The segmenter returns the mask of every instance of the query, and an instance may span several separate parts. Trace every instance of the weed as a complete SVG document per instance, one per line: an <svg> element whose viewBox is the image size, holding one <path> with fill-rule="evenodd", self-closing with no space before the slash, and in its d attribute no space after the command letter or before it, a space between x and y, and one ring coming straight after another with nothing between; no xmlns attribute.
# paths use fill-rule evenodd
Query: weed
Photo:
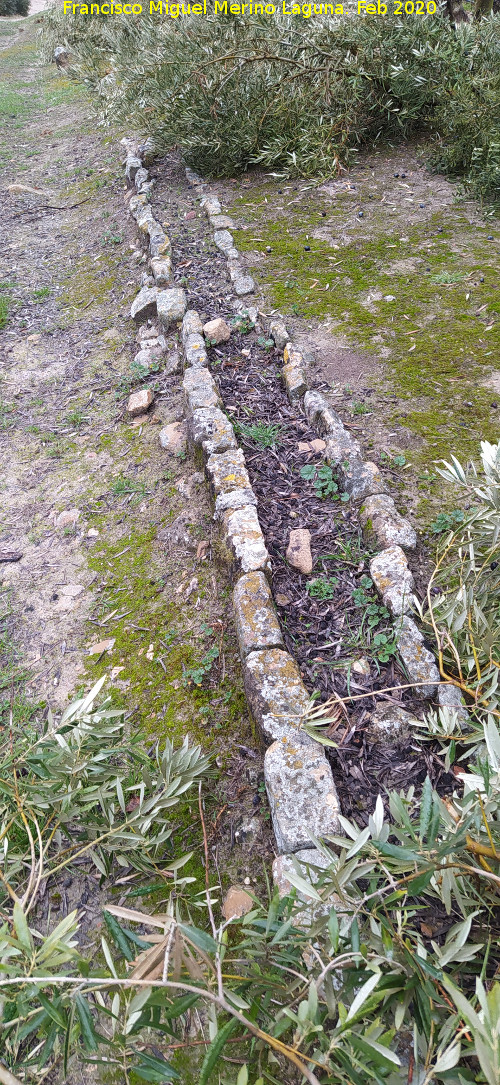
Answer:
<svg viewBox="0 0 500 1085"><path fill-rule="evenodd" d="M460 273L456 273L442 272L431 277L430 282L437 284L444 284L442 285L457 283L463 281L465 276Z"/></svg>
<svg viewBox="0 0 500 1085"><path fill-rule="evenodd" d="M111 492L114 496L135 495L145 496L147 492L147 489L144 483L130 479L120 473L120 475L112 486L111 488Z"/></svg>
<svg viewBox="0 0 500 1085"><path fill-rule="evenodd" d="M344 502L349 500L349 495L345 493L339 494L338 489L338 484L334 479L332 469L326 464L320 466L313 464L307 464L301 468L300 473L301 478L312 481L316 496L322 499L330 498L334 500L341 500Z"/></svg>
<svg viewBox="0 0 500 1085"><path fill-rule="evenodd" d="M0 329L3 329L7 325L9 313L9 307L7 299L4 296L0 295Z"/></svg>
<svg viewBox="0 0 500 1085"><path fill-rule="evenodd" d="M102 235L101 242L102 246L111 245L117 245L122 243L124 239L124 235L120 233L112 233L109 231Z"/></svg>
<svg viewBox="0 0 500 1085"><path fill-rule="evenodd" d="M85 419L83 413L80 409L75 408L65 416L65 421L70 425L76 427L80 427L84 423Z"/></svg>
<svg viewBox="0 0 500 1085"><path fill-rule="evenodd" d="M464 511L456 509L448 513L443 512L439 514L430 526L430 531L435 535L443 534L450 531L457 525L463 523L465 516Z"/></svg>
<svg viewBox="0 0 500 1085"><path fill-rule="evenodd" d="M257 343L263 350L269 351L274 348L274 340L270 338L263 336L259 336L257 339Z"/></svg>
<svg viewBox="0 0 500 1085"><path fill-rule="evenodd" d="M241 313L232 318L230 322L232 327L239 333L244 335L250 333L255 327L255 323L250 318L249 313Z"/></svg>
<svg viewBox="0 0 500 1085"><path fill-rule="evenodd" d="M38 289L34 290L32 294L32 298L34 302L39 302L43 300L49 296L51 292L49 287L45 286Z"/></svg>
<svg viewBox="0 0 500 1085"><path fill-rule="evenodd" d="M242 425L237 423L235 427L238 433L245 437L252 439L260 448L275 448L279 440L281 432L281 426L278 424L273 424L257 423L249 425Z"/></svg>
<svg viewBox="0 0 500 1085"><path fill-rule="evenodd" d="M380 462L392 468L401 468L407 465L406 455L402 454L397 454L393 456L390 456L384 452L381 452L380 457Z"/></svg>
<svg viewBox="0 0 500 1085"><path fill-rule="evenodd" d="M386 607L379 603L376 598L373 582L369 576L363 574L358 586L352 591L352 598L356 607L363 608L363 614L359 635L365 635L372 656L380 662L387 662L398 651L393 632L375 631L379 626L389 622L390 614Z"/></svg>
<svg viewBox="0 0 500 1085"><path fill-rule="evenodd" d="M219 648L213 647L206 652L197 665L186 667L183 664L183 670L184 674L183 681L184 686L194 685L198 687L202 686L203 682L210 674L213 665L219 656Z"/></svg>
<svg viewBox="0 0 500 1085"><path fill-rule="evenodd" d="M370 409L367 405L362 402L356 401L354 400L351 405L351 410L354 415L363 415L369 413Z"/></svg>
<svg viewBox="0 0 500 1085"><path fill-rule="evenodd" d="M307 582L306 586L306 590L310 596L325 600L333 599L335 596L335 590L338 583L338 578L334 577L319 577Z"/></svg>

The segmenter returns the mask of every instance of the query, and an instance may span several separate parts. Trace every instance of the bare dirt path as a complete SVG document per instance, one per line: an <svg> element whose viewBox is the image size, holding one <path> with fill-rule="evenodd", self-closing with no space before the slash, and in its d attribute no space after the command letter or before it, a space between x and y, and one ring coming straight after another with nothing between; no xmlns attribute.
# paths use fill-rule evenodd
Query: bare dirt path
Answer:
<svg viewBox="0 0 500 1085"><path fill-rule="evenodd" d="M254 854L259 872L268 846L268 826L261 803L260 756L246 712L234 640L229 585L213 561L211 512L200 471L183 447L177 455L161 450L158 436L162 425L183 419L177 342L172 336L164 365L147 382L155 390L155 405L146 422L135 425L126 414L127 397L139 379L133 365L137 331L128 314L139 285L142 269L125 203L119 139L123 133L99 134L80 90L40 59L33 21L2 40L0 99L2 262L0 274L0 396L0 476L2 511L0 554L17 558L0 563L3 638L2 711L7 718L11 689L18 722L40 716L40 704L58 708L106 672L114 701L126 708L131 725L156 738L190 735L212 752L223 770L223 780L212 782L211 847L225 879L246 877ZM250 818L256 833L240 848L237 831Z"/></svg>

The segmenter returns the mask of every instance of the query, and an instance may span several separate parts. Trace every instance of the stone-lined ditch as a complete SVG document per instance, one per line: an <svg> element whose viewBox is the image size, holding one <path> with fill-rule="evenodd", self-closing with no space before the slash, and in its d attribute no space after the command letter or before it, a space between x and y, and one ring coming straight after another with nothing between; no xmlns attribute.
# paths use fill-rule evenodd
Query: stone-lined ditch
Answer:
<svg viewBox="0 0 500 1085"><path fill-rule="evenodd" d="M422 782L428 770L435 786L446 783L441 762L431 751L425 759L410 740L412 717L405 709L421 712L423 700L437 695L440 675L411 618L413 583L401 545L415 547L413 528L398 514L375 465L361 460L361 448L320 395L308 392L300 354L287 339L285 326L271 324L272 339L260 334L259 313L249 302L255 283L241 268L230 231L232 223L196 175L185 171L202 196L201 203L209 217L217 248L227 256L233 298L229 297L220 255L212 262L205 232L173 229L176 270L172 270L172 242L152 214L148 202L152 185L138 158L128 153L127 175L140 193L130 200L131 211L148 240L155 283L147 277L132 310L137 320L155 310L165 328L184 314L182 332L186 373L184 380L190 440L200 452L213 493L220 532L220 549L233 571L235 616L248 702L266 740L272 742L265 758L266 783L279 850L286 852L311 847L310 835L332 832L338 800L324 754L303 728L308 692L359 703L350 717L339 709L330 730L339 746L331 756L338 779L346 780L344 809L366 816L380 787ZM205 249L210 271L199 280L193 268L196 302L203 312L187 308L183 270ZM306 520L304 531L313 541L313 561L309 547L297 562L290 550L294 531ZM374 582L366 573L370 555L361 540L358 521L382 549L369 564L382 604L373 593ZM272 580L283 635L277 622L265 576ZM277 348L285 343L284 368L279 374ZM245 461L237 450L235 432L246 450ZM374 707L377 691L390 705ZM193 206L183 217L192 223L197 217ZM301 663L299 673L285 645ZM396 657L396 645L406 665L403 669ZM373 659L358 658L361 646ZM389 625L390 612L397 622L393 633ZM220 319L221 314L230 320L234 332ZM311 424L317 421L325 442Z"/></svg>

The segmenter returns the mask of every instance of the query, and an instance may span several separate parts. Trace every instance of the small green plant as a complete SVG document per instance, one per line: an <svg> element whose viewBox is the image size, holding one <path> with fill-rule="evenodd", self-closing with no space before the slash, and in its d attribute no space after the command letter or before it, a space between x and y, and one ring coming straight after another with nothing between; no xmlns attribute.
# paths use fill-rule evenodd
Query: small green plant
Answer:
<svg viewBox="0 0 500 1085"><path fill-rule="evenodd" d="M0 294L0 329L2 329L7 325L9 314L9 306L7 298Z"/></svg>
<svg viewBox="0 0 500 1085"><path fill-rule="evenodd" d="M386 607L378 602L375 591L373 582L369 576L363 575L358 585L352 592L352 599L356 607L363 609L363 613L359 635L364 635L367 641L367 645L373 657L380 662L387 662L398 651L393 631L378 630L379 626L388 625L390 618L390 614Z"/></svg>
<svg viewBox="0 0 500 1085"><path fill-rule="evenodd" d="M275 448L279 441L281 433L281 426L277 424L256 423L249 425L244 425L237 423L236 430L243 436L252 439L260 448Z"/></svg>
<svg viewBox="0 0 500 1085"><path fill-rule="evenodd" d="M338 578L334 577L319 577L307 582L306 586L306 590L310 596L324 600L334 599L336 592L336 588L338 584Z"/></svg>
<svg viewBox="0 0 500 1085"><path fill-rule="evenodd" d="M270 338L263 336L259 336L256 341L258 346L267 351L273 350L274 346L274 340Z"/></svg>
<svg viewBox="0 0 500 1085"><path fill-rule="evenodd" d="M434 535L438 535L446 533L452 530L458 525L462 524L466 516L462 510L456 509L449 513L443 512L439 514L430 526L430 530Z"/></svg>
<svg viewBox="0 0 500 1085"><path fill-rule="evenodd" d="M393 456L389 456L386 452L381 452L380 459L381 464L394 468L401 468L407 466L407 460L405 455L401 453L396 454Z"/></svg>
<svg viewBox="0 0 500 1085"><path fill-rule="evenodd" d="M210 675L214 662L219 658L219 649L214 646L207 651L197 664L189 667L183 667L184 674L183 681L184 686L194 685L198 687L202 686L203 682Z"/></svg>
<svg viewBox="0 0 500 1085"><path fill-rule="evenodd" d="M70 425L76 428L80 427L84 423L85 419L83 412L80 409L76 408L71 411L65 416L65 421Z"/></svg>
<svg viewBox="0 0 500 1085"><path fill-rule="evenodd" d="M249 313L242 313L233 317L230 322L233 329L243 335L249 334L255 327L255 323L250 318Z"/></svg>
<svg viewBox="0 0 500 1085"><path fill-rule="evenodd" d="M358 401L354 400L351 404L351 410L354 415L363 415L370 412L370 408L365 403Z"/></svg>
<svg viewBox="0 0 500 1085"><path fill-rule="evenodd" d="M43 300L49 296L51 292L49 287L45 286L38 289L34 290L32 296L34 302L39 302Z"/></svg>
<svg viewBox="0 0 500 1085"><path fill-rule="evenodd" d="M144 483L134 480L122 475L120 475L111 487L111 493L116 496L131 495L138 495L143 496L147 494L147 489Z"/></svg>
<svg viewBox="0 0 500 1085"><path fill-rule="evenodd" d="M431 283L444 285L462 282L465 276L463 274L459 273L442 272L429 278Z"/></svg>
<svg viewBox="0 0 500 1085"><path fill-rule="evenodd" d="M111 245L117 245L122 243L124 239L124 235L120 233L112 233L111 231L107 231L102 235L101 242L102 246Z"/></svg>
<svg viewBox="0 0 500 1085"><path fill-rule="evenodd" d="M312 481L316 496L323 500L327 498L335 500L340 500L344 502L349 500L349 495L345 493L339 494L338 489L338 485L334 478L332 469L327 465L307 464L302 467L300 471L301 478Z"/></svg>

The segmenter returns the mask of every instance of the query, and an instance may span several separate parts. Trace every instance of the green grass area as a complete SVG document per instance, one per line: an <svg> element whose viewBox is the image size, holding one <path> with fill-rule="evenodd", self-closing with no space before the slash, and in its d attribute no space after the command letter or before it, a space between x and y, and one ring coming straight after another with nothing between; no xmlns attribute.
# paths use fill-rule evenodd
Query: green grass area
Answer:
<svg viewBox="0 0 500 1085"><path fill-rule="evenodd" d="M497 430L496 395L483 384L497 362L500 345L500 270L496 261L500 232L496 221L477 228L459 208L445 208L418 222L414 212L407 223L396 220L390 229L385 209L372 203L363 222L352 228L353 194L339 192L331 202L315 190L287 202L286 209L277 214L276 183L250 186L231 209L248 227L235 231L235 243L241 250L267 253L254 271L274 307L309 324L324 321L334 333L375 356L387 355L385 392L395 392L397 403L385 406L387 422L400 422L419 436L420 446L411 457L423 465L452 450L466 457L476 454L479 438L494 440ZM354 404L352 414L366 414L364 405ZM318 230L330 232L332 241L316 237ZM366 192L356 194L356 206L361 205ZM350 237L345 236L346 218Z"/></svg>

